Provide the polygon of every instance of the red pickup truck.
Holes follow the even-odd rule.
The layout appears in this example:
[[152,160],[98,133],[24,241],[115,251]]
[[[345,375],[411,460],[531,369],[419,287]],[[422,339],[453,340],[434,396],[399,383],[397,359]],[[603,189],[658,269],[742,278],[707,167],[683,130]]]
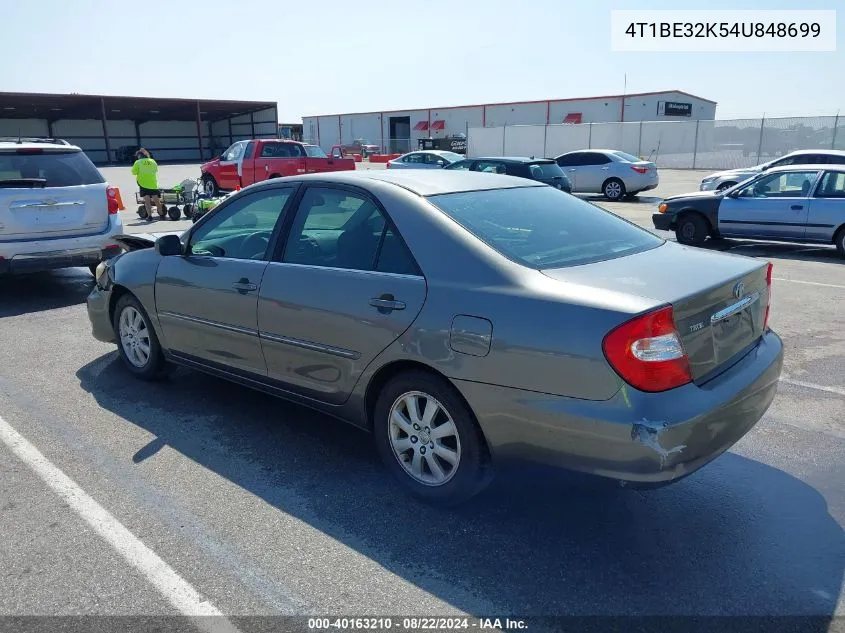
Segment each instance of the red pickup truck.
[[202,180],[204,192],[214,195],[227,191],[232,191],[267,179],[306,173],[353,170],[357,168],[353,158],[340,158],[329,156],[318,146],[288,140],[274,139],[248,140],[235,142],[221,156],[201,165]]

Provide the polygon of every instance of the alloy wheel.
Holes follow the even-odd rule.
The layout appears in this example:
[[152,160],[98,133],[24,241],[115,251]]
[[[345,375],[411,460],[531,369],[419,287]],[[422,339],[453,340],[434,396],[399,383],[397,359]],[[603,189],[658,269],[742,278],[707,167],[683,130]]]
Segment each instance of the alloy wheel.
[[134,366],[140,369],[145,367],[150,360],[151,352],[150,332],[143,317],[137,309],[131,306],[127,306],[122,311],[119,318],[118,332],[121,345],[129,362]]
[[394,455],[407,474],[420,483],[430,486],[440,486],[448,482],[457,472],[461,456],[461,445],[457,427],[445,407],[437,400],[424,392],[412,391],[400,395],[390,408],[388,429],[390,444]]
[[609,183],[605,187],[605,194],[608,198],[613,200],[618,199],[621,195],[621,186],[619,182],[614,181]]

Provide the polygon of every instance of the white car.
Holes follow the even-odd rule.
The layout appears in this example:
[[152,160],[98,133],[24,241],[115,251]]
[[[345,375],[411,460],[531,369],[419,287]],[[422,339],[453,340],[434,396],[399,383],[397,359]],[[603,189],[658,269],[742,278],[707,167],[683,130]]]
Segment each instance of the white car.
[[15,139],[1,138],[0,143],[0,275],[73,267],[88,267],[94,275],[100,261],[120,253],[121,248],[112,240],[113,236],[124,233],[120,212],[122,205],[118,188],[109,186],[102,174],[81,149],[62,140],[48,139]]
[[608,200],[615,201],[634,196],[641,192],[654,189],[660,184],[656,164],[618,150],[591,149],[568,152],[554,158],[570,181],[573,193],[602,193]]
[[788,154],[780,158],[753,167],[722,171],[710,174],[701,181],[700,191],[723,191],[773,168],[794,165],[823,164],[845,164],[845,151],[833,150],[800,150]]
[[402,155],[386,163],[385,167],[389,169],[420,169],[443,168],[466,157],[453,152],[442,150],[420,150]]

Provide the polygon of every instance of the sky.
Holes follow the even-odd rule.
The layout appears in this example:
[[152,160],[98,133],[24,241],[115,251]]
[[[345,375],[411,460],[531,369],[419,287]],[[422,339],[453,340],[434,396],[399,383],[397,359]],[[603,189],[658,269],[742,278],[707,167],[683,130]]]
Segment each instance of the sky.
[[[716,118],[834,115],[845,108],[845,25],[843,0],[683,0],[641,0],[637,3],[603,0],[421,0],[414,2],[395,0],[144,0],[138,3],[115,0],[42,0],[35,4],[19,0],[3,1],[0,46],[0,91],[92,94],[278,101],[280,121],[297,123],[302,116],[621,94],[627,81],[627,93],[678,89],[718,102]],[[836,52],[766,53],[638,53],[610,51],[610,13],[611,9],[839,9]]]

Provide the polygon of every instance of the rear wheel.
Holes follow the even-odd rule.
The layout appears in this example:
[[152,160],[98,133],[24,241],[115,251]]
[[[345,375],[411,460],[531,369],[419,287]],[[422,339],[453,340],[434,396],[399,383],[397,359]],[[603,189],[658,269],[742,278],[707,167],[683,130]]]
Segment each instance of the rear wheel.
[[678,242],[685,245],[700,246],[704,243],[709,233],[709,229],[706,220],[700,215],[696,213],[685,213],[678,219],[676,227],[676,237]]
[[608,200],[615,201],[622,199],[626,194],[625,184],[618,178],[610,178],[603,184],[602,189],[603,194]]
[[165,361],[160,343],[150,321],[149,317],[137,298],[130,294],[125,294],[119,298],[113,314],[113,327],[117,338],[119,354],[126,368],[136,377],[145,380],[152,380],[161,376],[165,368]]
[[479,493],[489,482],[489,457],[485,442],[472,414],[452,385],[442,378],[422,371],[410,371],[399,374],[386,384],[379,395],[374,411],[373,430],[377,448],[384,463],[401,485],[412,495],[429,503],[447,506],[456,505]]
[[834,243],[840,256],[845,258],[845,225],[839,229],[834,238]]

